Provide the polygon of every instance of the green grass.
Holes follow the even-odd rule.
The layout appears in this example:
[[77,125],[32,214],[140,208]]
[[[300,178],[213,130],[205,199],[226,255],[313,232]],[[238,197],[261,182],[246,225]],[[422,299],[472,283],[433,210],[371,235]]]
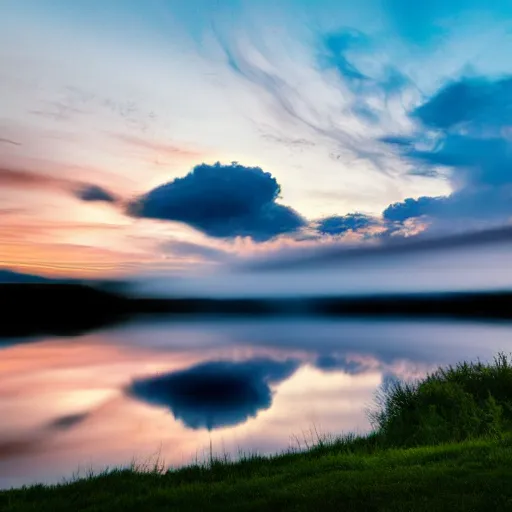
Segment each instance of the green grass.
[[498,438],[512,430],[512,360],[503,354],[499,354],[491,364],[462,362],[454,367],[441,368],[421,381],[414,383],[396,383],[377,396],[378,409],[370,414],[377,432],[387,446],[404,447],[428,445],[479,438]]
[[79,511],[258,510],[465,511],[487,511],[512,510],[512,366],[505,356],[499,355],[491,365],[465,363],[438,371],[418,383],[393,385],[380,395],[377,409],[372,414],[376,429],[368,437],[350,437],[331,441],[319,439],[315,446],[304,452],[290,453],[272,457],[243,457],[237,462],[212,459],[209,463],[165,472],[161,466],[115,470],[57,486],[37,486],[0,493],[1,512],[28,511]]
[[165,474],[136,472],[131,470],[120,470],[55,487],[40,486],[0,493],[0,510],[7,512],[20,511],[107,511],[234,510],[292,510],[431,511],[512,510],[512,439],[496,441],[472,441],[456,444],[406,449],[349,450],[335,446],[304,454],[287,455],[270,459],[251,458],[234,464],[215,462],[209,467],[192,467]]

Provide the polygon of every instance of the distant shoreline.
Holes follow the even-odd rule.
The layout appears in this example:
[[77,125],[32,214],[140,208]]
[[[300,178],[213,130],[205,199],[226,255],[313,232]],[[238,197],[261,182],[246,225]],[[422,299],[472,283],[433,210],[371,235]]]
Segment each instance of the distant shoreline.
[[16,337],[42,334],[53,335],[72,335],[119,323],[141,315],[165,315],[170,317],[195,315],[218,316],[284,316],[339,317],[355,316],[370,317],[443,318],[512,320],[512,291],[496,292],[470,292],[399,294],[355,296],[265,299],[257,298],[223,299],[197,298],[147,298],[112,292],[84,284],[7,283],[0,285],[0,307],[3,315],[0,324],[0,337]]

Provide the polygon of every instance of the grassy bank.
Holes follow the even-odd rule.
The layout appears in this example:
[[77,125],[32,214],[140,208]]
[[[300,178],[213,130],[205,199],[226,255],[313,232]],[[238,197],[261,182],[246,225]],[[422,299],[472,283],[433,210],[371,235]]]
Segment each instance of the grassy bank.
[[213,460],[208,464],[162,473],[156,467],[154,471],[119,470],[54,487],[39,486],[0,493],[0,511],[110,510],[114,511],[149,510],[350,510],[429,511],[512,510],[512,367],[506,356],[499,356],[492,365],[464,364],[438,371],[415,385],[395,384],[381,394],[372,416],[376,429],[371,436],[319,443],[307,452],[281,455],[269,458],[250,457],[234,463]]
[[129,471],[118,471],[53,488],[37,487],[0,493],[0,511],[108,511],[233,510],[294,510],[431,511],[512,510],[512,439],[497,441],[476,441],[410,449],[390,449],[368,453],[351,453],[331,447],[329,451],[264,459],[253,459],[234,464],[215,464],[210,468],[190,468],[162,475]]

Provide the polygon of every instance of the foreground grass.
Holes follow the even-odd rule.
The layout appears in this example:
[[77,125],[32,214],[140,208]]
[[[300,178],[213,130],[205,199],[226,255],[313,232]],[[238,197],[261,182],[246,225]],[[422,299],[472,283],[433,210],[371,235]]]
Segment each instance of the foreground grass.
[[477,438],[497,438],[512,431],[512,358],[499,353],[491,364],[462,362],[454,366],[439,369],[419,382],[407,383],[398,382],[383,390],[377,398],[378,409],[369,414],[384,445],[399,447],[418,446],[460,441]]
[[512,510],[512,438],[502,440],[465,442],[456,444],[408,449],[367,450],[364,446],[351,452],[346,446],[333,445],[302,454],[286,455],[270,459],[252,458],[234,464],[215,462],[209,467],[192,467],[164,474],[120,470],[54,487],[39,486],[0,493],[0,508],[3,512],[34,511],[101,511],[238,510],[242,511],[271,510],[438,511]]
[[157,464],[153,471],[146,469],[116,470],[58,486],[38,486],[0,493],[1,512],[48,511],[85,511],[252,510],[457,511],[512,511],[512,363],[505,355],[499,355],[491,365],[465,363],[438,371],[419,382],[411,384],[397,383],[384,390],[372,415],[376,431],[367,437],[353,437],[327,442],[320,439],[314,447],[305,452],[285,454],[269,458],[247,457],[237,462],[213,460],[206,464],[163,473]]

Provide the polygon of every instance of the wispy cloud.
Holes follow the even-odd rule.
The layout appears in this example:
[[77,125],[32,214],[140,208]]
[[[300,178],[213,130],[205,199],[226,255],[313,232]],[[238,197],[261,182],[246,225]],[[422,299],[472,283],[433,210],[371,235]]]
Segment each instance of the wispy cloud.
[[[258,44],[261,38],[250,39],[217,33],[217,39],[231,71],[259,89],[274,101],[273,115],[287,120],[293,126],[305,129],[311,139],[334,145],[338,155],[337,159],[347,163],[354,159],[365,161],[374,170],[387,173],[392,169],[393,154],[375,140],[384,134],[387,127],[409,123],[405,114],[405,104],[418,94],[416,85],[406,76],[388,62],[373,56],[378,43],[357,30],[345,29],[340,31],[320,33],[313,38],[313,47],[298,46],[302,51],[295,56],[297,63],[280,60],[269,50],[270,44]],[[360,65],[369,69],[363,71]]]
[[83,201],[101,201],[113,203],[117,200],[114,195],[97,185],[88,184],[80,181],[32,171],[6,168],[0,168],[0,185],[4,187],[8,187],[25,189],[29,188],[59,192],[64,191],[74,196]]
[[230,252],[225,248],[180,240],[174,240],[163,243],[160,247],[169,258],[196,258],[203,262],[225,262],[230,260]]
[[[512,186],[509,175],[512,134],[510,125],[511,84],[506,20],[512,13],[505,1],[458,0],[450,3],[434,0],[419,10],[404,0],[363,0],[355,5],[324,0],[316,2],[190,2],[186,5],[114,5],[99,25],[85,2],[78,0],[71,10],[52,10],[8,7],[10,15],[0,20],[1,97],[6,98],[1,129],[0,191],[10,225],[17,226],[12,208],[28,209],[42,219],[49,210],[55,223],[58,208],[76,208],[72,215],[92,217],[101,224],[108,218],[125,227],[114,242],[126,249],[141,232],[149,238],[143,260],[154,250],[163,263],[223,259],[222,252],[255,253],[289,245],[412,236],[427,228],[455,232],[509,223]],[[240,160],[239,168],[271,170],[272,177],[262,172],[257,180],[238,180],[229,164],[221,169],[224,179],[192,176],[188,170],[201,163]],[[78,246],[99,243],[93,232],[86,236],[77,228],[77,236],[65,235]],[[134,26],[116,23],[119,13],[130,17]],[[262,192],[268,184],[275,195],[269,200]],[[61,243],[57,230],[44,236]],[[115,243],[104,236],[102,250]],[[14,227],[4,236],[13,241]]]
[[21,170],[8,168],[0,168],[0,183],[3,187],[42,188],[57,190],[67,189],[74,184],[74,182],[60,177],[52,176],[26,170]]
[[10,139],[0,137],[0,143],[3,144],[7,144],[15,146],[21,146],[21,143]]
[[99,202],[114,203],[117,201],[116,197],[112,193],[101,187],[97,185],[83,185],[75,190],[74,195],[83,201],[88,202]]
[[411,238],[387,238],[384,243],[380,241],[371,245],[362,246],[358,245],[351,247],[341,243],[333,243],[322,246],[311,247],[309,251],[300,250],[288,251],[282,254],[277,253],[273,259],[268,258],[264,261],[249,263],[248,268],[261,270],[317,267],[327,263],[341,263],[353,261],[372,260],[382,260],[387,257],[406,256],[413,254],[422,254],[430,252],[455,250],[468,248],[472,249],[486,246],[501,245],[505,244],[512,245],[512,226],[492,229],[441,237],[419,236]]
[[183,159],[198,159],[204,157],[204,152],[181,145],[159,142],[150,138],[145,138],[137,136],[125,134],[116,134],[115,138],[126,144],[129,148],[141,150],[145,152],[153,158],[164,157],[162,158]]

